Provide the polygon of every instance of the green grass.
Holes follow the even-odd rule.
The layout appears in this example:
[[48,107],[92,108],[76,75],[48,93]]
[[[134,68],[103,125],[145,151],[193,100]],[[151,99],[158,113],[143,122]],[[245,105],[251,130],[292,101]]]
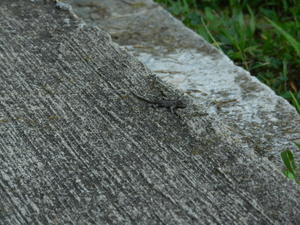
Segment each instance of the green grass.
[[184,22],[184,24],[194,30],[212,44],[221,49],[238,65],[243,67],[273,89],[279,95],[283,97],[296,107],[300,102],[300,21],[300,5],[297,0],[247,0],[231,0],[227,1],[215,0],[204,0],[200,1],[192,0],[155,0],[164,6],[175,16]]
[[[287,150],[283,152],[282,151],[281,156],[282,160],[285,166],[285,170],[282,172],[290,179],[294,179],[300,186],[300,172],[296,165],[293,154],[290,150]],[[295,143],[299,150],[300,150],[300,144]]]
[[[231,0],[227,1],[217,0],[155,0],[160,3],[176,17],[183,21],[184,24],[194,30],[209,42],[219,48],[237,64],[243,67],[274,90],[277,94],[288,100],[296,109],[300,115],[300,5],[298,0]],[[281,153],[281,156],[286,168],[284,174],[291,179],[295,179],[298,184],[300,184],[300,178],[297,172],[293,154],[289,149]],[[296,144],[299,149],[300,151],[300,145]]]

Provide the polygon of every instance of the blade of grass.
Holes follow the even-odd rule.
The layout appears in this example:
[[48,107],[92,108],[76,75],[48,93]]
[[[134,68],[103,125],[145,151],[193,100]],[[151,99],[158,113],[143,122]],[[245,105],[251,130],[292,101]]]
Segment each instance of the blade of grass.
[[300,114],[300,104],[297,99],[295,95],[290,91],[289,92],[289,93],[292,98],[292,102],[296,109],[299,114]]
[[291,172],[295,178],[296,174],[295,173],[296,167],[293,155],[291,151],[290,150],[286,150],[286,151],[281,152],[281,157],[286,167],[290,174]]
[[203,17],[201,17],[201,22],[203,25],[206,31],[213,42],[213,45],[220,49],[221,49],[219,44],[215,39],[209,30],[203,19]]
[[268,18],[266,17],[265,17],[268,22],[281,34],[283,35],[288,42],[294,49],[296,52],[299,57],[300,55],[300,43],[295,39],[288,33],[278,25],[274,22]]
[[253,12],[249,6],[248,4],[247,7],[247,8],[250,15],[249,25],[251,34],[253,36],[255,32],[256,28],[256,24],[255,17]]

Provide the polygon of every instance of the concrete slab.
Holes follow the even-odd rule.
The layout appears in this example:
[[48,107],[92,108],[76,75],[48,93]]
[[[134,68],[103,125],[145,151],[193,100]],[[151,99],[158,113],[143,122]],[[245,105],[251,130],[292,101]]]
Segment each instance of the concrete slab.
[[105,0],[101,1],[93,0],[71,0],[67,2],[71,4],[75,13],[87,23],[98,26],[109,32],[115,42],[123,46],[153,71],[158,76],[169,83],[174,85],[193,97],[194,101],[205,105],[211,115],[219,118],[238,134],[242,136],[243,140],[255,149],[256,154],[269,159],[282,169],[283,164],[280,158],[280,153],[288,148],[293,149],[298,162],[300,162],[300,153],[292,142],[300,142],[300,116],[288,102],[275,94],[272,90],[240,67],[236,66],[228,57],[205,41],[198,35],[186,27],[162,8],[151,0]]
[[217,117],[205,115],[206,110],[201,104],[193,105],[189,96],[183,96],[187,103],[187,108],[178,109],[176,114],[165,108],[156,108],[132,94],[139,94],[147,98],[166,96],[171,99],[180,98],[180,92],[154,76],[148,68],[113,41],[105,31],[85,25],[76,19],[76,14],[70,14],[66,5],[55,6],[52,1],[1,0],[0,5],[0,200],[0,225],[44,224],[230,224],[300,224],[300,187],[287,180],[272,162],[259,156],[237,135]]

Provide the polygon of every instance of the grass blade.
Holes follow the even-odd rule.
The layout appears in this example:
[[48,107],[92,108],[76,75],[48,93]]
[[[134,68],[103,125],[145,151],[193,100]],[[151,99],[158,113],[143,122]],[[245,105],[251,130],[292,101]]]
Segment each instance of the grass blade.
[[285,165],[288,170],[289,171],[295,176],[296,165],[295,164],[294,157],[291,151],[290,150],[286,150],[286,151],[281,152],[281,157]]
[[286,150],[286,151],[281,152],[281,157],[287,169],[284,172],[284,174],[290,179],[294,179],[298,184],[299,182],[298,175],[296,169],[296,167],[293,155],[291,151],[290,150]]
[[289,93],[292,98],[292,102],[296,109],[299,114],[300,114],[300,104],[295,95],[290,91],[289,92]]
[[300,55],[300,43],[295,39],[287,32],[274,22],[266,17],[266,19],[279,33],[283,35],[288,42],[294,49],[299,57]]

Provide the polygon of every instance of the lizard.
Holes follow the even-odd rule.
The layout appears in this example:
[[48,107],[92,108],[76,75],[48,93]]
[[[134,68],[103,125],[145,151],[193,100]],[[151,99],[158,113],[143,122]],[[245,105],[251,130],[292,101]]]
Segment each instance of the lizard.
[[[150,100],[132,92],[133,95],[138,99],[150,104],[157,105],[158,107],[162,107],[165,108],[170,109],[170,110],[173,114],[174,112],[177,108],[186,108],[187,106],[187,105],[184,101],[180,99],[172,100],[163,99],[157,100]],[[176,112],[175,113],[176,115]]]

